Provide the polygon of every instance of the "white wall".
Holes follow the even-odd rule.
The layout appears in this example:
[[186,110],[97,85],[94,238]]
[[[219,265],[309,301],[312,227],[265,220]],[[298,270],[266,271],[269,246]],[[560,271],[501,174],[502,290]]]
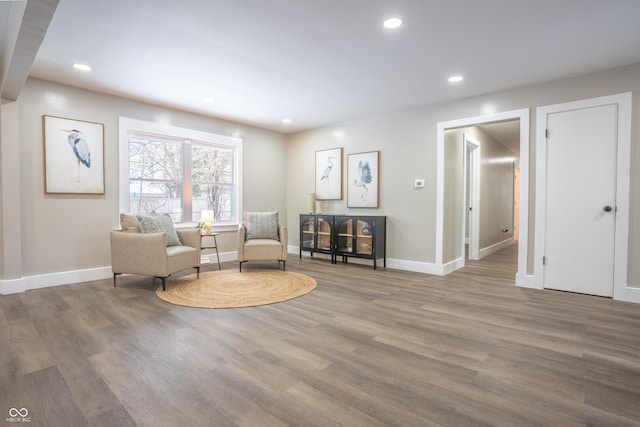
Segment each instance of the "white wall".
[[[513,237],[513,198],[514,192],[513,187],[515,154],[502,144],[493,138],[481,129],[476,127],[474,137],[480,141],[481,147],[481,164],[480,215],[479,246],[481,251],[491,247]],[[505,228],[508,232],[504,233]]]
[[[289,136],[288,141],[287,183],[289,243],[293,246],[299,245],[299,214],[306,212],[308,193],[315,193],[314,174],[315,151],[329,148],[344,147],[344,166],[348,154],[380,150],[380,204],[378,209],[349,209],[346,202],[349,189],[346,180],[346,166],[343,171],[343,200],[326,202],[328,214],[355,213],[388,216],[387,229],[387,248],[392,250],[392,257],[404,260],[427,260],[435,258],[435,247],[431,244],[435,220],[435,212],[431,207],[435,198],[435,169],[423,168],[426,158],[435,158],[435,144],[425,143],[431,139],[435,142],[435,127],[426,126],[418,114],[411,112],[362,119],[295,134]],[[426,178],[426,189],[413,189],[415,178]],[[403,210],[404,214],[398,214],[398,210]]]
[[443,221],[444,231],[444,235],[448,236],[443,242],[443,262],[446,264],[460,259],[463,252],[462,244],[464,231],[461,226],[463,222],[463,211],[465,203],[463,198],[464,190],[464,179],[465,175],[464,166],[465,146],[464,139],[465,129],[454,129],[445,131],[444,156],[445,161],[444,176],[444,216]]
[[[288,137],[288,175],[287,190],[290,245],[298,246],[298,215],[306,210],[306,194],[314,192],[313,163],[315,151],[335,147],[344,147],[344,154],[375,150],[381,150],[380,195],[380,208],[365,210],[369,214],[388,215],[387,250],[390,266],[420,271],[432,271],[436,256],[436,132],[438,123],[502,112],[530,108],[530,171],[535,171],[535,109],[541,106],[625,92],[633,92],[635,114],[632,123],[632,188],[631,230],[629,260],[636,260],[640,253],[640,173],[635,172],[640,166],[640,153],[635,147],[640,139],[639,99],[640,83],[640,63],[631,66],[470,98],[450,103],[424,107],[402,112],[354,120],[294,134]],[[533,187],[536,177],[530,176],[529,222],[527,259],[530,267],[533,250],[533,212],[535,204]],[[344,184],[345,200],[331,202],[330,213],[349,213],[357,211],[346,207],[346,192],[349,188]],[[629,266],[630,285],[640,286],[640,263],[631,262]],[[415,178],[426,178],[426,188],[419,190],[412,188]],[[445,241],[454,237],[445,235]]]
[[[2,260],[3,279],[21,279],[43,275],[50,279],[53,273],[102,269],[109,265],[108,231],[117,224],[117,122],[119,115],[244,138],[244,208],[248,210],[278,209],[289,229],[289,246],[298,246],[298,215],[306,211],[308,193],[314,192],[314,162],[316,150],[343,146],[345,155],[352,153],[380,150],[380,207],[376,209],[347,209],[346,204],[346,182],[344,186],[344,200],[327,202],[328,213],[362,213],[388,216],[388,255],[390,267],[430,272],[436,257],[436,157],[437,123],[499,112],[530,108],[530,171],[535,171],[535,107],[623,92],[633,92],[631,209],[629,259],[634,261],[640,255],[640,173],[636,172],[640,164],[640,151],[636,147],[640,137],[640,96],[640,64],[616,69],[407,111],[349,121],[287,136],[253,127],[37,80],[30,79],[17,102],[17,120],[5,118],[13,116],[14,104],[3,105],[2,135],[18,135],[14,140],[1,139],[2,154],[9,152],[12,158],[3,158],[2,185],[13,193],[3,194],[1,238],[5,249]],[[106,192],[104,196],[78,196],[44,195],[41,118],[45,114],[105,123]],[[640,287],[640,263],[629,263],[629,283]],[[528,229],[529,249],[525,255],[531,264],[534,230]],[[222,245],[228,250],[235,247],[234,236],[224,236]],[[425,189],[413,189],[415,178],[425,178]],[[534,191],[530,188],[530,211],[535,209]],[[18,253],[7,253],[6,247],[21,248]],[[18,274],[7,276],[7,271],[18,269]],[[16,177],[15,182],[6,182],[6,176]],[[18,242],[10,241],[6,236],[17,236]],[[534,185],[536,177],[530,176],[530,186]],[[531,213],[528,224],[535,223]],[[7,218],[18,219],[7,224]]]
[[[19,215],[23,223],[19,235],[22,246],[19,272],[9,279],[17,279],[57,273],[93,271],[104,274],[110,264],[109,231],[118,225],[118,118],[121,116],[243,138],[244,188],[243,208],[250,210],[280,210],[286,223],[286,140],[283,134],[240,124],[61,85],[35,79],[29,79],[18,100],[18,120],[10,125],[18,132],[18,141],[1,139],[3,151],[20,147],[13,161],[19,169],[17,182],[11,182],[10,190],[19,196],[19,206],[3,206],[3,215]],[[105,128],[105,195],[44,195],[42,114],[103,123]],[[223,252],[237,250],[236,233],[221,235],[219,242]],[[13,270],[11,265],[5,265],[9,258],[5,252],[3,259],[3,271]],[[3,226],[2,236],[4,242],[11,229]],[[75,276],[69,275],[59,280],[64,281]],[[80,273],[74,277],[88,277]],[[3,129],[9,125],[3,120]]]

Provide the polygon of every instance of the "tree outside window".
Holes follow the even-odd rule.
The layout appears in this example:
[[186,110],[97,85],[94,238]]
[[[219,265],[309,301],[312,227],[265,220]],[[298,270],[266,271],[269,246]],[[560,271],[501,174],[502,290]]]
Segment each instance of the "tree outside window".
[[233,175],[233,150],[210,146],[193,144],[191,148],[191,155],[192,209],[194,213],[199,213],[203,210],[213,209],[216,221],[230,221],[233,217],[232,205]]
[[158,137],[140,134],[129,134],[129,175],[130,209],[131,213],[169,213],[175,222],[195,222],[200,220],[201,210],[214,210],[216,221],[232,221],[235,217],[233,198],[234,190],[234,149],[209,143]]

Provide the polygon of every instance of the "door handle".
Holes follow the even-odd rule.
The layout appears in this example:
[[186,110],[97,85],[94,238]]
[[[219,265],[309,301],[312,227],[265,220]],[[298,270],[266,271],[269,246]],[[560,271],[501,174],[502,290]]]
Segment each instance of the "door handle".
[[612,207],[608,205],[604,206],[603,210],[606,212],[608,212],[612,211]]

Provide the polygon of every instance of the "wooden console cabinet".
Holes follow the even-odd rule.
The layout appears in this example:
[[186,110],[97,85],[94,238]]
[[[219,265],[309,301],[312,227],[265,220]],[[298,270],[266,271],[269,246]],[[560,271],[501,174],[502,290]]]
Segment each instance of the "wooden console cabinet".
[[337,215],[304,214],[300,216],[300,258],[303,251],[309,251],[312,257],[314,253],[323,253],[331,255],[331,263],[336,263],[340,256],[345,263],[351,257],[373,260],[373,268],[377,269],[377,260],[382,258],[384,267],[386,267],[386,216]]

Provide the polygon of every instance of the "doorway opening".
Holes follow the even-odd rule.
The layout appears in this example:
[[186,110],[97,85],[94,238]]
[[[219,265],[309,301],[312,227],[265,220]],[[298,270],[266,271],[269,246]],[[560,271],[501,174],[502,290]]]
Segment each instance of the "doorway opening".
[[[491,197],[501,197],[507,200],[510,205],[501,215],[508,216],[503,222],[510,225],[497,227],[483,224],[483,218],[492,218],[492,215],[477,215],[477,231],[478,257],[470,247],[474,242],[474,229],[471,223],[469,240],[470,248],[469,252],[472,257],[479,258],[500,249],[500,244],[491,243],[491,238],[484,240],[483,231],[486,227],[487,236],[497,232],[499,243],[504,244],[509,240],[512,245],[515,230],[514,211],[515,202],[512,197],[518,197],[518,262],[516,278],[516,284],[527,286],[528,244],[528,199],[529,109],[525,109],[438,123],[438,163],[437,210],[436,263],[444,275],[461,268],[465,262],[467,221],[475,221],[472,214],[467,218],[468,211],[466,201],[467,195],[464,188],[466,180],[466,166],[458,166],[461,175],[451,171],[451,165],[458,162],[447,155],[461,150],[459,165],[465,164],[467,146],[465,137],[459,150],[451,150],[446,141],[452,140],[451,132],[468,128],[480,128],[481,132],[489,132],[484,127],[511,126],[517,136],[515,143],[519,155],[496,155],[488,151],[486,157],[482,154],[477,170],[481,170],[486,161],[490,166],[500,165],[501,169],[510,168],[509,182],[500,181],[500,185],[484,188],[492,180],[485,180],[482,174],[475,180],[479,202],[471,202],[472,208],[482,210],[482,202],[491,204]],[[473,164],[473,153],[478,152],[478,158],[484,149],[481,141],[478,151],[470,148],[468,164]],[[514,178],[517,157],[519,157],[519,181]],[[470,139],[478,139],[474,131],[466,131]],[[472,182],[468,181],[469,197],[473,197]],[[469,169],[469,178],[477,173]],[[455,185],[463,185],[456,194]],[[517,181],[519,189],[513,188]]]
[[[445,144],[454,146],[444,148],[448,171],[445,177],[446,192],[445,197],[445,218],[455,214],[455,209],[460,209],[460,216],[463,221],[459,228],[450,226],[448,231],[455,236],[460,236],[462,240],[453,249],[449,248],[445,256],[454,257],[461,260],[459,264],[465,264],[467,260],[479,260],[499,250],[514,244],[514,193],[514,174],[519,155],[519,120],[510,120],[501,122],[476,125],[448,131],[449,137]],[[456,174],[460,174],[462,185],[456,186]],[[456,167],[459,157],[462,167]],[[462,146],[460,150],[456,149],[456,145]]]

